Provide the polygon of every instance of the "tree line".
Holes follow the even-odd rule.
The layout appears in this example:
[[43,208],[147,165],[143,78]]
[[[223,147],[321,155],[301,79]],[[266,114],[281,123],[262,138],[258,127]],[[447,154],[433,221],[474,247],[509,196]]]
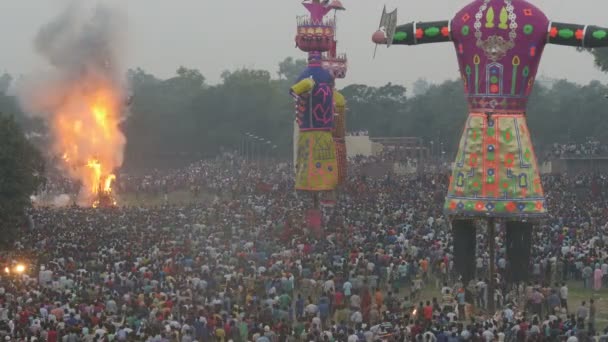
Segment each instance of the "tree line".
[[[141,69],[130,70],[127,75],[133,96],[127,115],[122,127],[128,140],[125,161],[125,167],[141,169],[186,163],[201,158],[212,157],[222,150],[238,150],[248,138],[246,132],[270,141],[268,147],[276,145],[271,154],[281,157],[288,157],[292,150],[294,104],[287,91],[304,67],[306,61],[287,58],[279,64],[277,75],[265,70],[241,69],[223,72],[219,84],[209,84],[199,70],[180,67],[172,78],[162,79]],[[349,131],[367,130],[373,136],[404,136],[421,137],[427,143],[433,142],[444,149],[448,155],[456,149],[467,112],[467,108],[460,80],[451,80],[438,84],[429,84],[419,79],[410,91],[401,85],[389,83],[378,87],[352,83],[341,90],[348,102],[347,125]],[[555,142],[581,142],[592,136],[608,144],[607,87],[596,80],[582,86],[562,79],[550,82],[537,82],[530,100],[528,115],[534,142],[540,150]],[[15,114],[17,122],[29,129],[44,130],[43,123],[26,117],[21,113],[14,97],[6,94],[11,76],[5,75],[0,78],[0,112]],[[596,53],[597,65],[608,72],[608,53]]]
[[[220,84],[209,85],[200,71],[181,67],[169,79],[161,79],[141,69],[129,70],[128,75],[133,94],[129,112],[121,126],[128,140],[125,162],[126,168],[139,169],[174,166],[201,158],[214,156],[224,149],[238,150],[249,132],[277,146],[275,155],[286,157],[291,153],[294,112],[294,103],[286,92],[305,66],[305,61],[288,58],[279,64],[277,77],[264,70],[241,69],[223,72]],[[347,126],[350,131],[368,130],[372,136],[415,136],[442,147],[446,153],[454,153],[463,126],[467,109],[460,80],[452,80],[431,86],[422,79],[414,83],[412,94],[402,85],[388,84],[378,87],[354,83],[341,89],[348,102]],[[22,114],[15,97],[9,92],[13,79],[11,75],[5,74],[0,77],[0,231],[4,238],[0,240],[0,246],[10,241],[17,227],[26,225],[24,209],[31,204],[29,197],[44,181],[44,160],[24,132],[45,134],[45,123]],[[583,142],[588,137],[594,137],[604,143],[608,143],[607,87],[596,80],[582,86],[563,79],[549,84],[537,83],[531,98],[528,112],[529,124],[537,148],[557,142]],[[591,51],[600,70],[608,73],[608,50]]]

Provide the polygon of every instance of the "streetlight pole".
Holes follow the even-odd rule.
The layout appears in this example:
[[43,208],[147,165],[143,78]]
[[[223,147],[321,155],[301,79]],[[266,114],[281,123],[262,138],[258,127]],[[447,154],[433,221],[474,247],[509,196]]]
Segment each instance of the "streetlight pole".
[[266,151],[266,158],[269,163],[270,161],[270,151],[272,143],[270,140],[267,140],[266,143],[266,147],[265,145]]
[[249,140],[251,138],[251,134],[250,133],[246,133],[244,139],[244,157],[246,162],[250,161],[249,160],[249,155],[250,151]]
[[255,162],[256,156],[256,150],[257,136],[253,135],[252,137],[251,148],[251,158],[252,162]]
[[250,140],[248,141],[249,147],[249,161],[252,162],[253,162],[255,150],[255,137],[253,134],[250,136]]
[[247,132],[241,135],[240,144],[239,148],[240,148],[239,154],[242,159],[245,159],[246,147],[246,139],[248,133]]

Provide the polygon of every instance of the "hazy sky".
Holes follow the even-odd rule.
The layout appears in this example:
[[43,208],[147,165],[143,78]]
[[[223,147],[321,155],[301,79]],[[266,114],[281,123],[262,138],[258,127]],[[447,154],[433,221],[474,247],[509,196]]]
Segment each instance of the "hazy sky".
[[[130,42],[126,62],[129,67],[138,66],[161,77],[171,76],[179,65],[200,69],[210,82],[217,82],[222,71],[240,67],[261,68],[275,72],[279,61],[288,56],[306,57],[294,46],[295,16],[307,13],[297,0],[105,0],[117,3],[128,13],[129,26],[125,34]],[[392,82],[406,85],[421,77],[435,82],[458,77],[454,47],[448,43],[413,47],[395,46],[388,49],[379,46],[376,58],[372,59],[374,47],[369,37],[377,28],[383,4],[399,9],[399,24],[415,20],[439,20],[448,19],[469,0],[341,0],[348,11],[339,13],[339,49],[348,53],[350,65],[348,78],[343,83],[366,83],[376,85]],[[62,10],[69,0],[0,0],[2,19],[0,38],[3,48],[0,54],[0,69],[15,73],[29,73],[43,65],[33,50],[32,41],[39,28]],[[596,79],[608,83],[608,75],[600,73],[593,65],[592,55],[577,52],[572,48],[548,45],[538,74],[583,83]],[[543,9],[551,20],[608,26],[608,3],[604,0],[534,0],[530,1]]]

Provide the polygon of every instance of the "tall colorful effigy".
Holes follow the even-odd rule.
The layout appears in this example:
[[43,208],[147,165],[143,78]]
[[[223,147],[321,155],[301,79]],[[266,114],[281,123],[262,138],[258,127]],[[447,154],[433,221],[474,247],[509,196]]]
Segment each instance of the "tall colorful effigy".
[[533,87],[541,56],[547,43],[588,48],[608,46],[608,30],[601,27],[551,22],[541,10],[525,0],[475,0],[463,8],[450,20],[431,22],[417,22],[396,26],[396,11],[383,14],[380,28],[371,38],[376,44],[397,45],[411,45],[452,41],[455,46],[465,93],[469,106],[469,112],[454,165],[444,210],[452,221],[455,250],[455,265],[466,281],[474,276],[474,253],[470,253],[476,246],[475,219],[483,218],[488,220],[490,254],[492,254],[494,222],[502,219],[506,226],[507,249],[512,281],[526,280],[530,254],[532,226],[535,220],[545,217],[547,210],[536,157],[526,122],[526,106]]
[[[347,155],[345,139],[346,131],[346,101],[343,95],[336,89],[334,84],[333,96],[334,114],[334,128],[332,132],[335,145],[337,162],[338,178],[338,186],[342,185],[345,181],[347,176]],[[347,68],[347,58],[346,54],[337,54],[337,38],[334,43],[329,52],[323,54],[322,63],[323,68],[329,71],[334,80],[346,78]],[[336,11],[345,9],[339,0],[335,0],[328,6]],[[334,21],[337,27],[337,20],[334,15]]]
[[295,189],[312,193],[315,200],[315,208],[318,209],[320,193],[334,191],[338,183],[338,169],[335,144],[332,133],[334,129],[334,78],[328,69],[323,67],[323,53],[330,52],[335,45],[335,22],[333,18],[326,18],[327,13],[336,9],[332,4],[315,0],[303,2],[310,15],[298,17],[296,41],[296,46],[301,50],[308,53],[308,66],[298,78],[296,84],[291,87],[291,93],[296,100],[296,120],[299,130],[297,137],[296,166],[296,178]]

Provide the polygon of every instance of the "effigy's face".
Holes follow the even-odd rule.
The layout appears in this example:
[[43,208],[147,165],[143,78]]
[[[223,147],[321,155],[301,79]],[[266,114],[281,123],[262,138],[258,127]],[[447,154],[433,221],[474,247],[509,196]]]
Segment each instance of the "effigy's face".
[[470,108],[476,110],[525,111],[528,96],[531,92],[541,55],[547,40],[549,21],[542,11],[525,0],[476,0],[458,12],[451,22],[452,37],[456,48],[461,73]]
[[298,17],[298,24],[297,33],[295,38],[297,47],[301,50],[305,52],[317,51],[322,52],[329,51],[333,45],[335,32],[333,21],[317,22],[313,22],[308,16]]
[[347,69],[347,63],[346,59],[338,58],[324,57],[322,61],[322,67],[326,70],[328,70],[331,75],[334,79],[342,79],[346,77]]

